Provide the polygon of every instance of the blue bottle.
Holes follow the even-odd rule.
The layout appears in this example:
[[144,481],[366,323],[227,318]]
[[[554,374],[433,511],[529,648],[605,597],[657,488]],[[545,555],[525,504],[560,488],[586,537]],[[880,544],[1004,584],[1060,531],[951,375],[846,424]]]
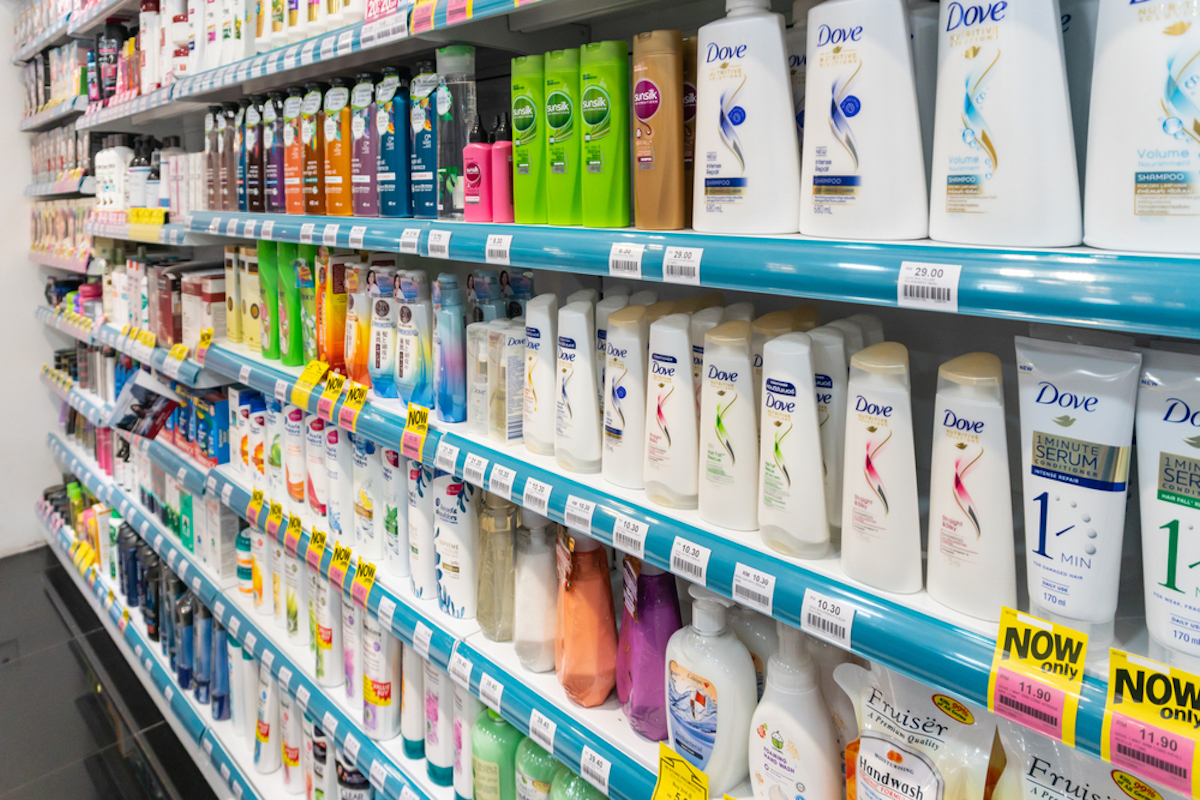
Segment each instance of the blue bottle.
[[183,594],[176,603],[175,620],[176,654],[175,662],[177,682],[183,691],[192,689],[192,674],[194,658],[194,617],[193,606],[197,602],[189,590]]
[[213,620],[212,637],[212,665],[210,686],[211,690],[211,702],[210,709],[214,720],[229,719],[231,715],[230,682],[227,634],[225,629],[218,620]]
[[437,323],[435,332],[438,354],[438,368],[435,394],[438,418],[445,422],[462,422],[466,420],[465,343],[465,309],[457,276],[444,272],[439,278],[441,304],[436,313]]
[[250,105],[250,100],[244,97],[238,104],[238,109],[234,118],[235,130],[236,186],[237,209],[243,212],[248,211],[246,184],[246,128],[245,124],[246,112]]
[[412,217],[412,191],[409,176],[411,164],[410,146],[411,130],[406,123],[410,103],[408,70],[404,68],[383,67],[382,78],[376,87],[377,180],[377,190],[379,202],[379,215],[383,217]]
[[437,93],[438,77],[431,62],[423,61],[416,66],[417,75],[412,81],[410,89],[410,126],[413,133],[413,147],[411,157],[411,179],[413,215],[418,218],[437,218],[438,185],[437,176]]
[[193,604],[194,612],[194,662],[193,671],[194,695],[197,702],[201,704],[208,704],[210,700],[210,683],[212,675],[213,622],[210,611],[198,598],[194,598]]

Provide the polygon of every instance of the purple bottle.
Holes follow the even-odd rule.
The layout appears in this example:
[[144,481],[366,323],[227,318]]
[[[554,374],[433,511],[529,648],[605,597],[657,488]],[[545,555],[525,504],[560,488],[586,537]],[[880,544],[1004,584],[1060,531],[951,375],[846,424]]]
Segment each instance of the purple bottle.
[[377,189],[377,160],[375,126],[376,105],[375,100],[375,84],[380,78],[372,73],[360,73],[351,94],[352,127],[351,174],[353,212],[356,217],[374,217],[380,215]]
[[634,731],[653,742],[668,739],[665,698],[665,656],[668,640],[682,625],[675,579],[673,575],[626,554],[623,565],[624,591],[624,606],[618,646],[616,684],[619,702]]
[[284,180],[284,128],[283,105],[285,97],[284,92],[269,92],[263,104],[263,146],[265,158],[265,180],[266,212],[271,213],[286,213],[286,206]]

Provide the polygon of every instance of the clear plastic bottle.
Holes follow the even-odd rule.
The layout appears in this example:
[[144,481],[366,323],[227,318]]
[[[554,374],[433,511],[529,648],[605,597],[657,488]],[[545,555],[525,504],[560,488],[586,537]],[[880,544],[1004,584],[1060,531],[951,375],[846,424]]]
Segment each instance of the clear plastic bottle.
[[533,672],[548,672],[554,668],[554,659],[556,583],[556,553],[548,519],[526,509],[521,510],[521,526],[516,543],[515,584],[522,587],[521,602],[514,605],[513,637],[515,649],[522,666]]
[[483,508],[480,514],[479,552],[479,576],[477,617],[484,636],[493,641],[505,642],[513,640],[515,584],[514,561],[515,537],[517,529],[517,506],[490,492],[483,492]]
[[438,219],[464,220],[465,186],[463,179],[463,152],[468,142],[468,130],[477,118],[474,47],[467,45],[450,45],[437,51],[437,70],[439,82],[436,98],[437,111]]

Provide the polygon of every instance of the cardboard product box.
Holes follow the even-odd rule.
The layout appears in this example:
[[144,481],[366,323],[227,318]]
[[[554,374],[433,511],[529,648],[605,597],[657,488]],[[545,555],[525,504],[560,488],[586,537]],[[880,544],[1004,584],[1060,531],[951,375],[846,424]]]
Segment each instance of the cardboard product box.
[[236,540],[239,532],[243,526],[243,522],[237,514],[222,503],[219,496],[207,493],[203,498],[197,498],[196,502],[203,503],[205,509],[206,537],[205,550],[208,564],[219,576],[219,583],[223,588],[233,586],[237,581]]
[[195,433],[193,438],[196,461],[205,467],[210,468],[229,463],[231,456],[231,438],[229,402],[225,395],[219,392],[213,392],[206,395],[193,398]]
[[194,351],[198,345],[201,331],[206,328],[212,329],[214,337],[226,327],[226,308],[225,275],[223,267],[212,270],[202,270],[184,275],[182,283],[182,343]]
[[[228,342],[241,342],[243,338],[242,324],[243,320],[240,275],[240,266],[239,247],[228,245],[225,249],[224,264],[226,307],[226,323],[224,334]],[[214,335],[220,335],[222,331],[214,330]]]
[[195,553],[197,535],[203,538],[204,534],[203,530],[202,507],[197,514],[199,503],[194,502],[192,495],[181,487],[178,496],[178,523],[177,532],[182,546],[189,552]]
[[192,520],[193,552],[201,562],[208,563],[209,559],[208,515],[207,505],[203,496],[189,494],[188,497]]
[[150,329],[157,335],[159,347],[170,347],[183,341],[183,326],[182,319],[183,305],[182,282],[184,277],[192,273],[203,271],[222,270],[220,262],[203,262],[167,263],[154,265],[150,270],[150,280],[152,287]]
[[155,466],[155,472],[162,476],[163,484],[163,490],[158,494],[159,508],[158,517],[178,538],[182,539],[180,509],[180,500],[182,489],[180,483],[172,473],[166,473]]
[[179,398],[179,404],[173,415],[174,419],[173,426],[174,430],[171,444],[179,450],[193,458],[195,453],[194,437],[195,433],[194,416],[194,394],[189,388],[179,384],[175,384],[175,391]]

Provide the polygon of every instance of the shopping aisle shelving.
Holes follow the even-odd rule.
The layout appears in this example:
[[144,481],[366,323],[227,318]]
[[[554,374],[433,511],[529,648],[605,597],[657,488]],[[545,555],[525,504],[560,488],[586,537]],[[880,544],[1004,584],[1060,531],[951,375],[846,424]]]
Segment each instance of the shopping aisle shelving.
[[95,178],[91,176],[82,176],[73,171],[69,174],[64,175],[54,180],[30,184],[26,186],[23,194],[27,197],[41,197],[72,196],[76,194],[95,195]]
[[20,131],[37,132],[48,130],[72,119],[85,111],[87,107],[87,97],[82,95],[69,100],[61,102],[51,107],[22,119],[19,125]]

